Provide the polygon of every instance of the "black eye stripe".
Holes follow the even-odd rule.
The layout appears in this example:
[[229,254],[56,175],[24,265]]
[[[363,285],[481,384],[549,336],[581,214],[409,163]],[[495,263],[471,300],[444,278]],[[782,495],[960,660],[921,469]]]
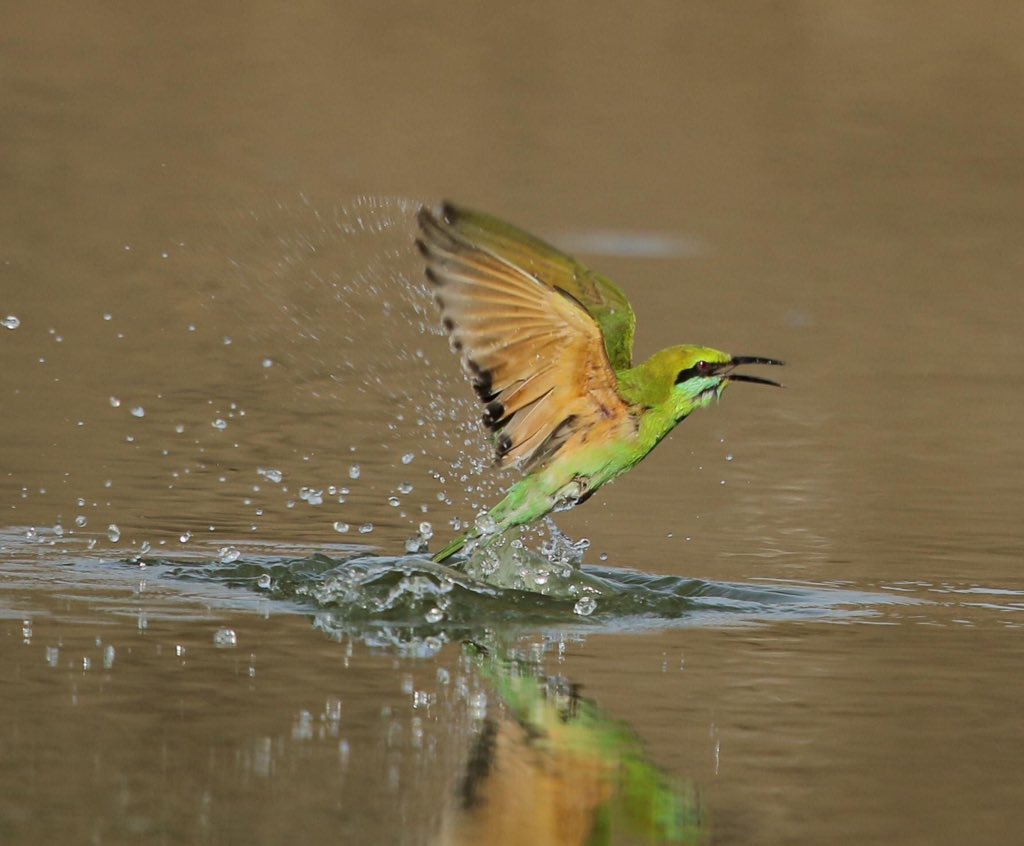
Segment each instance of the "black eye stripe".
[[679,372],[674,383],[679,384],[689,379],[697,376],[706,375],[711,371],[711,366],[705,361],[701,360],[694,365]]

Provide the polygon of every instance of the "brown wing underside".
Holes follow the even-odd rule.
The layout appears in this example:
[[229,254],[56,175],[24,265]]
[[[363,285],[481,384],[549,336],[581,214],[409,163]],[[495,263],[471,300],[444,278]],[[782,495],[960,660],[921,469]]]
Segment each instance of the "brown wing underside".
[[618,393],[616,377],[608,361],[600,329],[592,317],[571,295],[549,286],[517,265],[474,244],[447,225],[444,218],[423,207],[417,216],[421,237],[416,243],[427,262],[427,276],[433,286],[450,341],[484,406],[483,422],[497,434],[497,460],[500,465],[515,464],[529,469],[548,461],[573,434],[629,412]]

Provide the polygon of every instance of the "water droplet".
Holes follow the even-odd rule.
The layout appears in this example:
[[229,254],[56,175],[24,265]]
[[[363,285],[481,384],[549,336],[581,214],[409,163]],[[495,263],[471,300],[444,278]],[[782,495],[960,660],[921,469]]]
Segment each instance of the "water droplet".
[[115,408],[120,407],[121,403],[120,399],[112,395],[109,399],[110,406]]
[[292,735],[293,739],[302,741],[309,740],[314,736],[314,732],[312,714],[307,710],[299,710],[296,721],[292,728]]
[[734,460],[734,456],[730,453],[725,456],[725,461],[730,462]]
[[323,715],[323,719],[330,723],[340,723],[342,715],[342,703],[340,699],[331,698],[326,700]]
[[84,528],[87,524],[87,518],[83,515],[78,515],[75,519],[75,523],[76,527],[80,528]]
[[494,534],[497,530],[497,524],[494,518],[488,512],[482,512],[477,518],[475,524],[476,528],[481,534],[486,535]]
[[269,468],[257,468],[257,473],[272,483],[280,483],[283,479],[283,472],[277,469]]
[[402,455],[401,460],[402,464],[406,465],[411,464],[415,457],[414,453],[407,453]]
[[234,648],[237,644],[237,634],[233,629],[227,628],[220,628],[214,633],[213,640],[214,645],[219,648]]
[[111,669],[114,663],[116,656],[116,651],[113,645],[108,645],[104,648],[103,655],[103,665],[105,669]]
[[428,623],[434,624],[440,622],[444,617],[443,611],[436,607],[432,607],[425,613],[425,618]]
[[88,671],[91,667],[91,659],[88,657],[83,657],[82,662],[82,667],[83,671]]
[[18,328],[21,322],[17,316],[13,315],[8,315],[1,320],[0,321],[0,325],[9,330],[14,330]]
[[59,523],[54,525],[53,530],[54,534],[58,537],[63,537],[65,532],[64,527]]
[[414,486],[410,483],[404,482],[397,487],[400,494],[407,495],[413,492]]
[[106,534],[109,540],[116,543],[120,540],[121,535],[119,527],[115,524],[110,524],[107,528]]
[[183,544],[188,543],[192,538],[192,533],[187,531],[182,533],[179,538],[179,542]]
[[59,648],[50,646],[51,647],[46,647],[45,654],[46,664],[52,668],[56,668],[59,663],[59,656],[60,652]]
[[579,599],[574,606],[574,613],[581,616],[588,616],[593,613],[597,606],[597,601],[591,596],[584,596]]
[[350,528],[349,524],[341,521],[337,521],[333,523],[333,527],[337,532],[341,533],[345,533],[349,532]]
[[418,529],[420,536],[425,540],[430,540],[434,534],[431,523],[424,521],[419,524]]
[[268,358],[264,358],[261,363],[263,368],[270,368],[274,365],[272,359]]
[[223,418],[218,418],[213,421],[211,425],[215,428],[219,430],[223,430],[227,428],[228,424]]
[[141,418],[145,416],[145,412],[144,407],[140,406],[135,406],[130,409],[131,415],[137,418]]
[[218,559],[220,563],[232,563],[236,561],[240,558],[241,554],[239,550],[232,546],[226,546],[219,549]]
[[392,496],[388,498],[388,504],[392,507],[398,507],[400,504],[400,499],[396,496]]
[[348,472],[349,478],[354,480],[360,478],[361,472],[360,466],[357,464],[352,464],[350,467]]
[[260,575],[257,581],[258,586],[262,589],[270,589],[272,582],[271,576],[265,573]]
[[485,691],[479,691],[470,695],[468,703],[470,716],[475,719],[481,720],[485,718],[487,713],[487,696]]
[[372,522],[368,522],[363,524],[359,528],[359,532],[362,534],[366,534],[370,533],[374,530],[374,526]]

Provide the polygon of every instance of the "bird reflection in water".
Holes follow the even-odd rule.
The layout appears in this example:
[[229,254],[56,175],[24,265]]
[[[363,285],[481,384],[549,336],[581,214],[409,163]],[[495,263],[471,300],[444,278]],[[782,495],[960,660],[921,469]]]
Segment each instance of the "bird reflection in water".
[[502,704],[483,720],[469,756],[458,797],[446,811],[437,846],[528,844],[535,846],[595,846],[623,842],[696,844],[706,842],[708,834],[696,787],[692,783],[673,778],[649,762],[639,737],[627,726],[604,715],[594,702],[581,696],[579,687],[560,677],[545,677],[537,666],[526,661],[500,658],[484,648],[469,646],[481,674],[490,684]]

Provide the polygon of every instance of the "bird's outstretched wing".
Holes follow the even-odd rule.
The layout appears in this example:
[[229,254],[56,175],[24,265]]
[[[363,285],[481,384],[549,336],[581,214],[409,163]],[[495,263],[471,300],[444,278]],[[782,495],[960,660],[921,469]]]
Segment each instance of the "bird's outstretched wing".
[[498,464],[515,464],[529,469],[548,461],[573,435],[630,413],[618,390],[618,384],[597,320],[572,290],[553,283],[552,268],[559,266],[543,252],[532,254],[533,243],[549,251],[553,249],[497,221],[444,204],[438,216],[424,206],[417,217],[421,235],[416,244],[426,260],[427,268],[450,340],[485,407],[484,422],[497,433]]
[[617,286],[607,278],[592,271],[576,259],[563,253],[544,241],[495,217],[446,202],[441,209],[444,221],[452,232],[482,250],[517,267],[549,286],[564,291],[577,300],[599,325],[611,365],[616,370],[628,369],[631,365],[636,319],[629,301]]

